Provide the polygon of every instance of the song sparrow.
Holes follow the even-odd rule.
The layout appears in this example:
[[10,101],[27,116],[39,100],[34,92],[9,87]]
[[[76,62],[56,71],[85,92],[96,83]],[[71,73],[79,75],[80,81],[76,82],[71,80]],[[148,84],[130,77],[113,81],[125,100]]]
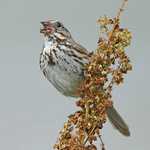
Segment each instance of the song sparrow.
[[[40,55],[40,67],[44,75],[53,85],[56,89],[64,95],[73,97],[77,97],[76,92],[80,85],[82,80],[84,79],[84,68],[85,64],[89,62],[89,59],[91,55],[91,53],[87,51],[84,47],[79,44],[75,42],[70,33],[64,26],[61,22],[52,20],[48,21],[40,22],[43,26],[40,31],[44,36],[44,46]],[[114,127],[120,131],[123,135],[128,136],[130,135],[129,128],[121,117],[117,112],[114,107],[112,107],[107,110],[107,114],[110,121],[114,126]]]

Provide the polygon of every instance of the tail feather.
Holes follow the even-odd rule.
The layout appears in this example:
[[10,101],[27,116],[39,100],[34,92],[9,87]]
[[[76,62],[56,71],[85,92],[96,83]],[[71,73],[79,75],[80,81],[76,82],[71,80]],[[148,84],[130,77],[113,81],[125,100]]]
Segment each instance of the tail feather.
[[119,114],[115,109],[116,108],[112,107],[107,109],[107,114],[110,121],[115,128],[119,131],[121,131],[119,132],[126,136],[130,136],[130,132],[128,127],[124,120],[122,118]]

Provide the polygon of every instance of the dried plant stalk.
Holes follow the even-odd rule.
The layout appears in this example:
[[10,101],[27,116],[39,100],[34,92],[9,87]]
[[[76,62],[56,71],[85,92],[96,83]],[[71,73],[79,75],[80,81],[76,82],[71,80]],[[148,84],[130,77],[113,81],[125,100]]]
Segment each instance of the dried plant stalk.
[[[60,132],[59,138],[57,143],[55,144],[54,149],[59,150],[97,150],[97,147],[95,143],[99,137],[101,141],[101,130],[107,118],[106,110],[113,105],[112,100],[112,87],[119,84],[123,83],[124,75],[125,74],[132,69],[129,58],[125,52],[125,48],[129,46],[131,41],[131,32],[128,31],[128,29],[120,27],[120,16],[128,0],[124,0],[122,5],[116,17],[113,19],[105,16],[99,19],[98,22],[100,25],[101,37],[99,38],[98,45],[97,49],[91,58],[90,62],[85,68],[85,79],[81,85],[79,92],[80,98],[76,103],[77,106],[80,107],[80,110],[69,116],[68,121],[64,125],[63,129]],[[102,149],[105,150],[104,145],[102,141]]]

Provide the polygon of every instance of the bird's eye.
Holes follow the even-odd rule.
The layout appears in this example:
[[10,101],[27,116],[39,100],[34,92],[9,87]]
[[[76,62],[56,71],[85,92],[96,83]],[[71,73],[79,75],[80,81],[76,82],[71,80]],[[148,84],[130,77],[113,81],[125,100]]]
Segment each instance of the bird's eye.
[[57,22],[56,25],[58,28],[62,26],[60,22]]

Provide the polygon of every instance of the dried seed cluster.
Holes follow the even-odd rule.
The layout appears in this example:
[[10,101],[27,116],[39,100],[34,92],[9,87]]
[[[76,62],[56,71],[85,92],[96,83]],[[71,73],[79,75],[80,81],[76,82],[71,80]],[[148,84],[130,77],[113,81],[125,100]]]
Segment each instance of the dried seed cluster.
[[[95,143],[101,134],[101,129],[102,129],[107,117],[106,112],[107,108],[112,106],[112,88],[114,85],[118,85],[123,82],[124,76],[126,73],[132,69],[129,58],[125,52],[125,48],[130,45],[131,40],[132,36],[128,29],[120,28],[120,21],[119,16],[113,19],[105,16],[97,20],[100,25],[101,36],[98,42],[98,47],[97,49],[91,58],[90,62],[85,68],[85,79],[83,82],[79,91],[80,99],[75,104],[81,109],[68,117],[68,121],[64,125],[63,129],[61,131],[57,142],[54,147],[54,149],[59,150],[97,150],[97,147]],[[102,142],[102,149],[104,150],[104,145]]]

